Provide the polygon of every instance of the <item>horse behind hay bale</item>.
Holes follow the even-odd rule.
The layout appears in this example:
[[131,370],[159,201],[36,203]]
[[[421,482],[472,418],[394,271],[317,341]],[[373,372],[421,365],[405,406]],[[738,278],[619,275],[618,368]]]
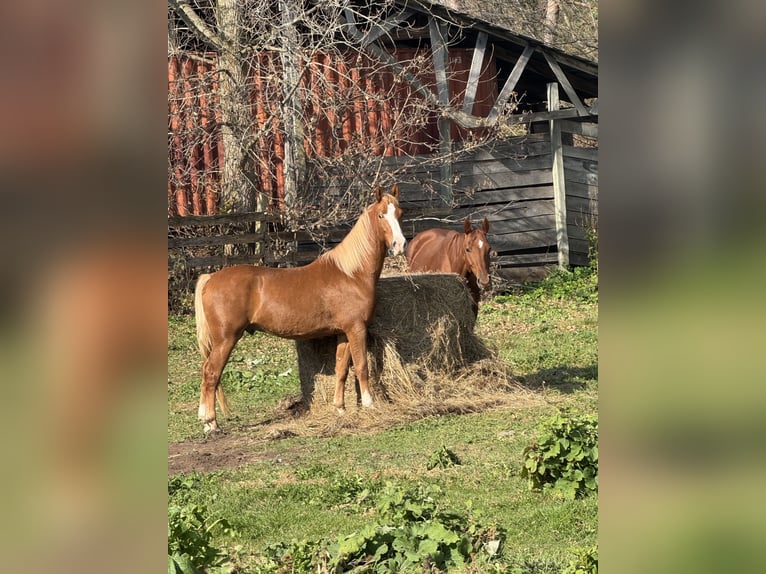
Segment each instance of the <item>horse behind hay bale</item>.
[[[369,327],[368,360],[372,377],[376,382],[372,388],[377,399],[386,399],[398,406],[425,402],[438,403],[448,396],[453,399],[471,390],[472,383],[460,378],[473,366],[495,360],[493,354],[474,332],[476,318],[472,310],[472,298],[465,284],[456,274],[417,274],[383,277],[379,280],[376,292],[376,309]],[[332,405],[336,341],[330,337],[296,342],[300,378],[304,404],[311,404],[312,408]],[[509,374],[494,377],[502,385],[508,385]]]
[[465,279],[474,301],[473,312],[477,316],[481,292],[489,286],[490,280],[489,272],[491,247],[487,238],[489,230],[489,220],[485,217],[480,228],[473,228],[469,216],[464,221],[464,233],[440,228],[432,228],[417,234],[410,242],[405,252],[410,272],[427,272],[456,273]]

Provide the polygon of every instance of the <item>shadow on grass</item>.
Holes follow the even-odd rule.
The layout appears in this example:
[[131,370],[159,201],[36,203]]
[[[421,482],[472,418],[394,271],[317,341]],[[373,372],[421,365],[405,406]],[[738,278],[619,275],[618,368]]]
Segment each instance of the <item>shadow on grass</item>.
[[531,389],[539,389],[546,388],[558,390],[563,393],[571,393],[576,391],[585,389],[588,382],[598,380],[598,365],[591,365],[586,367],[581,367],[559,366],[541,370],[529,375],[518,377],[520,383],[524,386]]

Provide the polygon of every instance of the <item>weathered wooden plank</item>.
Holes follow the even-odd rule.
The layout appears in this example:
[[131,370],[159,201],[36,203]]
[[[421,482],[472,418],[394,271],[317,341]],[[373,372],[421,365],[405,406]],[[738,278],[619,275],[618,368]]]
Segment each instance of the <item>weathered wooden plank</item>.
[[454,163],[457,165],[464,163],[470,163],[486,161],[495,161],[513,158],[522,159],[543,155],[550,155],[550,139],[547,137],[519,143],[513,146],[505,146],[489,149],[478,149],[467,154]]
[[228,224],[234,224],[256,222],[276,222],[280,221],[280,216],[271,214],[259,212],[252,212],[248,213],[229,214],[219,215],[185,216],[172,216],[168,217],[168,227],[180,227],[196,225],[202,226]]
[[598,161],[573,157],[564,157],[564,168],[571,171],[578,171],[598,175]]
[[510,172],[522,172],[536,170],[546,170],[550,169],[552,159],[550,154],[540,156],[497,159],[490,161],[480,161],[468,163],[456,164],[453,168],[454,174],[481,175],[485,175]]
[[552,200],[553,196],[553,190],[552,185],[541,185],[537,186],[523,186],[493,190],[481,190],[468,194],[469,193],[456,194],[455,200],[460,207],[492,205],[512,201],[518,201],[536,199],[547,199]]
[[589,241],[589,232],[587,228],[581,223],[575,224],[569,223],[567,227],[568,229],[568,233],[574,238],[579,239],[585,241]]
[[567,178],[567,195],[570,196],[578,197],[592,200],[597,203],[598,199],[598,187],[577,182],[572,181],[570,178]]
[[538,231],[551,229],[555,229],[555,222],[553,214],[546,215],[534,216],[515,220],[495,221],[491,222],[491,234],[496,235],[525,231]]
[[501,140],[490,142],[484,145],[467,150],[466,153],[470,158],[470,154],[494,153],[497,152],[501,154],[508,150],[512,151],[522,145],[532,143],[539,143],[545,141],[549,141],[549,133],[539,132],[537,133],[527,133],[523,135],[511,136]]
[[472,114],[474,104],[482,67],[484,59],[488,36],[486,32],[482,31],[478,33],[473,53],[471,66],[464,95],[463,108],[463,112],[467,114]]
[[566,158],[581,159],[594,162],[598,162],[598,148],[590,148],[570,146],[565,145],[563,148],[564,157]]
[[552,183],[552,175],[550,169],[540,169],[542,170],[518,171],[505,170],[495,173],[462,174],[460,178],[458,188],[475,191],[527,186],[533,186]]
[[579,253],[588,256],[590,245],[590,241],[576,238],[570,238],[570,253]]
[[[192,268],[215,267],[224,267],[243,264],[258,264],[263,259],[257,255],[239,255],[235,256],[217,255],[212,256],[196,257],[184,258],[187,266]],[[266,265],[274,265],[286,262],[284,257],[277,258],[270,254],[263,256]]]
[[582,122],[571,120],[561,120],[561,125],[562,133],[570,133],[594,138],[598,138],[598,123],[590,122]]
[[[495,237],[501,240],[503,235],[534,231],[539,232],[553,232],[554,222],[552,213],[522,218],[490,221],[490,241],[492,242]],[[473,213],[466,213],[460,218],[447,220],[429,219],[421,219],[402,222],[402,227],[405,237],[411,237],[415,234],[433,228],[445,228],[460,231],[460,222],[470,214],[474,223],[478,223],[479,217]]]
[[572,181],[596,187],[598,187],[598,163],[574,158],[565,158],[564,162],[565,176],[568,181]]
[[197,237],[168,237],[168,249],[175,249],[187,247],[216,246],[234,244],[241,244],[254,243],[263,241],[266,236],[265,232],[257,233],[242,233],[234,235],[201,236]]
[[556,264],[559,259],[554,246],[549,252],[539,253],[524,253],[499,256],[492,259],[492,262],[501,267],[506,267],[511,265],[548,264]]
[[434,185],[422,184],[416,187],[414,186],[408,188],[407,192],[402,191],[402,187],[400,187],[400,203],[403,207],[412,204],[422,205],[426,203],[431,205],[435,208],[441,208],[445,207]]
[[578,252],[573,252],[571,255],[571,264],[578,266],[587,266],[589,263],[588,255]]
[[460,221],[469,216],[476,218],[480,218],[487,217],[490,222],[499,221],[509,221],[517,219],[524,219],[544,215],[554,215],[554,203],[550,200],[528,200],[516,202],[510,201],[505,204],[490,206],[476,206],[460,207],[452,209],[452,216],[456,221]]
[[[568,119],[580,117],[579,111],[575,107],[555,111],[533,112],[510,115],[507,120],[509,125],[531,123],[541,121],[547,121],[555,119]],[[597,115],[591,108],[587,117],[590,118]]]
[[597,218],[598,214],[598,203],[589,199],[570,195],[568,195],[566,200],[567,204],[568,221],[574,221],[576,216],[581,218],[585,216],[589,217],[594,216]]
[[511,95],[519,79],[531,57],[535,49],[534,46],[527,44],[519,58],[516,62],[499,95],[493,107],[487,117],[487,122],[491,125],[495,123]]
[[[400,203],[415,202],[423,201],[440,200],[440,197],[436,188],[436,183],[438,179],[426,180],[416,183],[408,183],[402,182],[398,183],[400,192]],[[331,187],[323,187],[321,188],[325,193],[331,195],[335,190],[345,194],[346,186],[333,186]]]
[[552,227],[547,229],[535,230],[505,234],[493,234],[491,229],[489,240],[493,250],[497,252],[499,256],[506,254],[511,254],[515,251],[523,249],[530,249],[550,246],[555,248],[556,242],[555,230]]

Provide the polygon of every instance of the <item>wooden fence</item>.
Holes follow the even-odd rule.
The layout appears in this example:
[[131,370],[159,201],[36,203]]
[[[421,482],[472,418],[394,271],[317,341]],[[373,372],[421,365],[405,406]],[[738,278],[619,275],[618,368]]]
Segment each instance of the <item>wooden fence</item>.
[[[495,275],[511,282],[539,279],[560,261],[560,234],[557,229],[551,136],[550,130],[509,139],[502,143],[467,152],[452,163],[452,205],[445,205],[439,193],[440,167],[402,157],[381,158],[382,165],[374,169],[395,173],[400,187],[404,234],[407,239],[430,227],[461,229],[463,218],[470,216],[476,223],[486,216],[490,223],[489,239],[494,251]],[[310,230],[285,232],[277,216],[264,214],[245,214],[240,216],[220,216],[169,218],[169,249],[175,257],[182,257],[188,267],[207,268],[238,263],[262,262],[268,265],[300,265],[312,260],[323,250],[332,247],[344,237],[350,227],[344,226],[324,231],[321,243]],[[597,124],[570,120],[558,120],[562,135],[563,169],[568,257],[570,264],[587,265],[591,235],[598,225],[598,189]],[[363,193],[375,174],[360,172],[351,176],[340,174],[317,183],[327,195],[356,189]],[[224,244],[251,244],[251,255],[226,256]],[[218,227],[222,230],[205,237],[195,233],[185,238],[195,225],[197,229]],[[198,254],[185,256],[190,250],[196,250]],[[209,251],[199,255],[200,248]]]

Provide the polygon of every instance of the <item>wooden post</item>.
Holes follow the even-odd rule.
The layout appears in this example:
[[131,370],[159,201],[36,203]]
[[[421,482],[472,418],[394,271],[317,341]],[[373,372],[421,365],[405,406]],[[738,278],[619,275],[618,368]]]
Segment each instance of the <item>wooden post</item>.
[[[558,261],[559,267],[565,268],[569,266],[569,244],[567,226],[566,191],[560,120],[550,120],[550,133],[552,157],[552,173],[554,197],[555,224],[557,243]],[[558,90],[558,83],[548,83],[548,111],[557,111],[560,106]]]
[[[437,90],[438,102],[443,109],[449,108],[449,86],[447,74],[449,66],[448,49],[445,36],[445,26],[432,15],[429,20],[429,29],[432,53]],[[452,174],[451,153],[452,149],[451,130],[451,120],[445,115],[441,115],[438,119],[439,151],[441,157],[440,178],[440,195],[443,201],[449,206],[452,202],[453,197],[452,190]]]

